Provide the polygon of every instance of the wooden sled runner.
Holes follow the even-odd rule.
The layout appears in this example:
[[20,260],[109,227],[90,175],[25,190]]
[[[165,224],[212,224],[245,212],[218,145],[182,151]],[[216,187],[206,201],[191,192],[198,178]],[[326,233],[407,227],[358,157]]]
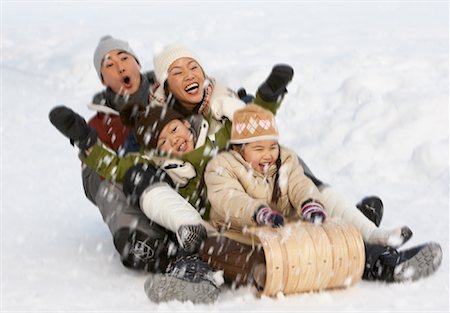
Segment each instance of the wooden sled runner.
[[361,279],[365,263],[365,254],[363,240],[358,230],[351,224],[338,220],[329,219],[323,225],[315,225],[301,221],[288,224],[281,228],[261,227],[250,229],[250,233],[260,241],[264,251],[266,262],[266,280],[262,295],[273,296],[280,292],[288,294],[342,287],[353,285]]

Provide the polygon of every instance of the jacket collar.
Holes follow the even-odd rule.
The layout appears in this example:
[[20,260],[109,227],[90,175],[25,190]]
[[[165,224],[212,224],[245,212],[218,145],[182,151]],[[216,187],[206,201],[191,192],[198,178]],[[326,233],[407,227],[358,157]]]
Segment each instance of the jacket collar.
[[193,134],[195,142],[195,149],[196,149],[204,145],[206,141],[207,133],[208,135],[209,126],[208,122],[202,116],[197,114],[198,115],[193,115],[188,118],[188,120],[191,125],[191,131]]
[[139,88],[134,94],[125,96],[121,96],[116,94],[108,87],[103,93],[104,99],[98,104],[94,103],[88,104],[88,108],[95,111],[107,114],[118,115],[121,109],[128,103],[141,103],[147,105],[149,100],[149,96],[151,83],[151,72],[145,75],[141,74],[141,83]]
[[253,169],[250,163],[246,162],[242,156],[239,152],[233,150],[229,150],[229,151],[234,157],[246,170],[248,172],[252,174],[252,176],[257,177],[263,178],[267,177],[271,177],[275,176],[277,169],[275,164],[271,165],[266,173],[260,173],[260,172]]

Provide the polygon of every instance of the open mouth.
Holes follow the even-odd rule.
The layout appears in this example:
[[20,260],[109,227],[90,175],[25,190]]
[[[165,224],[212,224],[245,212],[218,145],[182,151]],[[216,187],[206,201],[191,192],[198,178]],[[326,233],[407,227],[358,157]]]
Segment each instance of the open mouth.
[[187,147],[187,143],[185,142],[184,142],[178,147],[178,151],[180,152],[184,152],[185,151]]
[[125,76],[123,79],[123,82],[126,87],[130,87],[131,85],[131,80],[129,76]]
[[262,173],[263,171],[263,173],[267,172],[270,166],[270,163],[261,163],[260,162],[259,167]]
[[191,84],[187,86],[186,85],[185,91],[190,94],[195,94],[199,89],[199,84],[197,83],[193,83]]

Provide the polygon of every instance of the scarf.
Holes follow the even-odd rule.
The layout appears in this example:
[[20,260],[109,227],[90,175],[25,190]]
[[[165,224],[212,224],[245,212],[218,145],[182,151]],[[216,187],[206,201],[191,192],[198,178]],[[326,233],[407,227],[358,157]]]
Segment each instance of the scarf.
[[150,88],[151,81],[149,75],[141,75],[141,82],[138,90],[134,94],[130,95],[126,95],[122,96],[115,93],[108,87],[105,92],[106,104],[109,107],[119,112],[126,104],[131,102],[136,103],[142,104],[146,106],[148,103]]
[[215,79],[206,77],[207,86],[204,90],[204,93],[202,101],[194,107],[192,111],[188,110],[176,99],[170,93],[166,97],[166,94],[164,90],[164,86],[158,83],[155,83],[151,86],[150,91],[149,99],[151,104],[155,105],[164,106],[166,105],[173,108],[184,116],[187,117],[193,114],[199,114],[203,115],[208,120],[210,113],[210,102],[213,91],[214,91]]

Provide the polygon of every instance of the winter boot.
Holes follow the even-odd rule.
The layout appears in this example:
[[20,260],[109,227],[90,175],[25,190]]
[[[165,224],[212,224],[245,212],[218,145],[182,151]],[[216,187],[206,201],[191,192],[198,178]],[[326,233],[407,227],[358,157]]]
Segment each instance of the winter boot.
[[281,101],[282,97],[288,92],[286,88],[288,84],[292,79],[294,72],[292,66],[281,64],[279,64],[274,66],[271,72],[265,82],[258,88],[257,92],[264,101],[269,102],[276,102]]
[[187,301],[191,301],[194,303],[213,303],[218,297],[220,290],[219,286],[223,283],[223,279],[222,272],[216,272],[200,259],[198,255],[188,255],[182,252],[177,257],[174,261],[168,268],[166,274],[150,274],[145,283],[145,291],[149,299],[156,303],[165,302],[173,300],[177,300],[182,302]]
[[379,280],[389,282],[397,282],[414,281],[428,276],[435,272],[439,267],[442,261],[442,251],[440,245],[433,242],[424,244],[402,251],[398,251],[390,247],[386,247],[376,260],[371,265],[371,255],[367,255],[365,277],[370,280]]
[[139,269],[151,272],[160,272],[167,267],[168,263],[167,254],[167,250],[170,243],[167,238],[153,237],[138,230],[134,230],[123,228],[114,234],[114,243],[118,251],[120,252],[123,265],[129,268],[135,269]]
[[247,92],[245,88],[240,88],[237,92],[238,96],[243,102],[247,104],[252,102],[254,100],[254,96],[250,94],[247,94]]
[[392,247],[397,248],[401,246],[407,242],[411,238],[413,234],[411,230],[408,226],[399,227],[391,230],[386,230],[377,228],[372,232],[370,236],[366,241],[371,244],[378,244]]
[[356,206],[362,213],[378,227],[380,225],[383,214],[383,204],[380,198],[376,196],[370,196],[362,199]]
[[184,250],[190,254],[198,252],[202,244],[207,237],[207,233],[206,229],[203,225],[199,224],[197,225],[184,225],[180,226],[177,232],[177,238]]
[[259,290],[260,291],[264,289],[265,284],[266,280],[266,265],[263,263],[258,263],[260,264],[256,264],[253,269],[252,272],[253,281],[258,291]]
[[97,134],[95,130],[89,126],[87,124],[83,117],[82,117],[73,111],[69,108],[64,106],[57,106],[51,110],[49,114],[49,118],[51,122],[63,135],[69,139],[72,145],[74,144],[82,150],[86,150],[96,143],[97,139]]

